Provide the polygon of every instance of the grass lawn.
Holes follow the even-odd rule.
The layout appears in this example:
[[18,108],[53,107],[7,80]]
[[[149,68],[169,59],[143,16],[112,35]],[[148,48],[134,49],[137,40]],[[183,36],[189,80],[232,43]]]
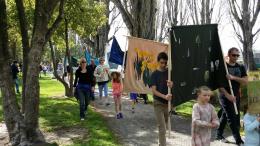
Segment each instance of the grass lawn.
[[[90,108],[87,119],[84,121],[80,121],[79,116],[79,107],[77,102],[75,98],[60,98],[58,97],[64,94],[64,90],[63,86],[59,82],[55,80],[51,80],[50,77],[42,77],[40,80],[40,115],[39,120],[40,126],[44,131],[53,132],[60,129],[74,127],[84,128],[87,129],[87,134],[83,135],[83,139],[73,139],[73,143],[72,146],[118,146],[120,145],[118,141],[112,132],[108,128],[101,115],[95,112]],[[4,120],[3,119],[2,102],[2,97],[0,100],[0,121]],[[57,98],[52,98],[55,97]],[[22,97],[17,97],[20,98]]]

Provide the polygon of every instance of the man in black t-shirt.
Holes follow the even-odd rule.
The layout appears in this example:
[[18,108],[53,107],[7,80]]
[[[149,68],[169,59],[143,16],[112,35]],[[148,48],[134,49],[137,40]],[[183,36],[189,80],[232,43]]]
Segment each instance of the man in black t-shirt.
[[244,143],[241,138],[239,131],[240,127],[240,114],[236,115],[235,110],[233,104],[235,102],[238,108],[238,112],[239,114],[240,100],[240,85],[244,85],[247,84],[248,80],[246,70],[244,66],[237,63],[237,62],[239,55],[239,51],[238,49],[233,47],[233,48],[229,49],[228,54],[229,60],[227,63],[228,70],[229,74],[227,75],[227,79],[231,80],[232,88],[233,88],[234,96],[232,96],[228,84],[223,83],[220,87],[219,90],[221,95],[220,98],[221,109],[218,114],[220,119],[220,125],[217,131],[217,140],[221,140],[223,142],[229,142],[223,137],[223,133],[226,125],[228,123],[232,132],[232,133],[237,145],[243,144]]
[[160,52],[157,58],[157,60],[159,64],[159,68],[155,71],[152,73],[151,80],[151,85],[153,94],[154,102],[154,110],[158,126],[159,130],[159,146],[166,146],[166,129],[168,121],[169,114],[168,107],[168,101],[171,100],[172,96],[171,94],[168,94],[168,87],[172,88],[173,84],[171,81],[168,81],[168,69],[166,68],[167,64],[168,57],[166,53],[164,52]]

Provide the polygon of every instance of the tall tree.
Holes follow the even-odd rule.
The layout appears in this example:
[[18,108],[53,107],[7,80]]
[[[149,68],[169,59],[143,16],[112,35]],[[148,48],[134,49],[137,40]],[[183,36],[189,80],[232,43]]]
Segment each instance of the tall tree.
[[[15,93],[11,76],[9,64],[3,60],[10,60],[9,48],[8,43],[6,6],[5,0],[1,0],[0,3],[0,24],[1,28],[0,39],[0,63],[0,69],[1,73],[0,77],[5,86],[1,85],[1,90],[3,98],[3,105],[5,123],[6,123],[12,145],[34,145],[37,141],[41,141],[40,134],[38,128],[39,104],[39,67],[46,42],[50,39],[51,36],[58,26],[61,20],[62,20],[64,0],[36,0],[35,5],[33,29],[32,28],[31,38],[28,50],[30,51],[22,53],[27,53],[29,54],[22,59],[27,59],[27,63],[23,64],[27,68],[27,72],[25,75],[26,81],[23,86],[24,94],[25,99],[21,102],[24,102],[24,115],[20,112]],[[17,6],[19,13],[19,18],[22,35],[23,42],[28,43],[26,36],[28,31],[28,27],[26,27],[26,19],[23,18],[24,7],[22,6],[23,0],[21,4],[18,0],[17,2]],[[55,10],[59,4],[59,14],[52,24],[51,21],[53,14]],[[28,44],[24,44],[23,47],[27,47]]]
[[[220,22],[221,18],[222,14],[223,16],[223,11],[221,11],[221,10],[223,6],[223,1],[221,0],[188,0],[186,1],[189,8],[189,10],[193,25],[194,24],[207,24],[216,23]],[[213,17],[214,15],[218,17]]]
[[155,15],[157,10],[156,5],[157,7],[156,0],[132,0],[128,1],[124,0],[111,0],[117,7],[118,8],[127,27],[131,35],[137,37],[153,40],[155,39],[155,25],[156,15]]
[[[69,37],[69,34],[76,35],[80,37],[87,37],[90,35],[96,35],[96,29],[103,25],[106,21],[105,13],[104,11],[105,7],[103,3],[93,2],[89,0],[68,0],[66,3],[64,13],[64,18],[60,26],[53,37],[55,37],[55,42],[50,41],[49,44],[50,49],[51,47],[51,52],[52,60],[54,68],[54,76],[62,83],[65,88],[65,95],[69,97],[73,96],[73,75],[72,73],[70,74],[69,83],[66,82],[64,78],[60,77],[57,72],[57,61],[56,63],[57,58],[56,54],[57,48],[53,48],[53,44],[58,44],[58,42],[59,38],[63,38],[63,43],[59,42],[60,43],[65,45],[61,47],[65,49],[65,55],[62,57],[66,57],[68,61],[69,67],[71,71],[72,69],[72,63],[71,59],[73,50],[71,46],[76,43],[72,43],[73,37]],[[67,66],[67,62],[64,66],[65,67]],[[84,56],[83,52],[81,55]],[[79,49],[78,47],[75,48]]]
[[[169,27],[175,26],[178,25],[184,25],[188,23],[188,19],[189,17],[188,12],[188,8],[184,0],[164,0],[161,2],[161,6],[160,4],[158,4],[158,8],[159,12],[157,12],[157,24],[156,28],[157,32],[156,39],[157,40],[161,42],[162,41],[168,36],[167,34]],[[168,27],[168,28],[166,27],[167,25]]]
[[[229,0],[230,12],[232,16],[231,20],[234,19],[232,22],[233,27],[240,42],[242,43],[243,47],[243,58],[246,65],[249,70],[257,70],[256,65],[254,60],[253,47],[254,39],[256,39],[256,35],[260,32],[260,26],[256,24],[260,9],[260,1],[258,0],[241,0],[240,6],[237,1],[238,0]],[[239,27],[235,27],[237,23]],[[257,31],[253,32],[253,30],[254,29]]]
[[109,16],[111,12],[109,8],[110,0],[101,0],[101,2],[103,2],[105,6],[105,18],[107,19],[104,24],[99,27],[95,28],[97,29],[97,33],[94,35],[92,35],[89,37],[84,38],[84,42],[90,47],[94,49],[92,52],[93,54],[91,55],[98,57],[103,57],[105,52],[105,47],[106,45],[109,41],[108,34],[110,30],[110,25],[108,19],[109,21]]

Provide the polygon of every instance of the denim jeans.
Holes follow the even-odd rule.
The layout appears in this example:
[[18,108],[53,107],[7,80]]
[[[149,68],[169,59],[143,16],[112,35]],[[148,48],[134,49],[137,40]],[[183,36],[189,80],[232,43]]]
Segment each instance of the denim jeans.
[[108,87],[107,83],[103,83],[105,84],[98,85],[99,91],[99,97],[102,97],[103,95],[103,90],[104,88],[104,93],[105,97],[108,97]]
[[80,104],[80,118],[85,118],[86,114],[85,116],[85,113],[87,110],[90,100],[91,90],[87,90],[83,88],[79,88],[77,89],[78,95],[78,96]]

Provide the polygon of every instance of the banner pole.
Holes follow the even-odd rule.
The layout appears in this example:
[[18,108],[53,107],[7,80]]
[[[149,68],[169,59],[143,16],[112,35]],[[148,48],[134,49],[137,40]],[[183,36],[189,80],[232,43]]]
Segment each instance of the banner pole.
[[[221,48],[221,50],[223,58],[225,69],[227,76],[229,74],[226,61],[224,55],[224,54],[222,50],[222,46],[220,40],[219,38],[219,40]],[[228,82],[230,90],[232,96],[234,96],[233,88],[232,87],[231,80],[228,79]],[[236,102],[233,102],[233,104],[235,111],[236,115],[240,114],[238,112],[238,111],[237,107]],[[218,35],[219,37],[219,32]]]
[[125,67],[124,69],[125,63],[126,54],[127,40],[128,40],[126,36],[126,40],[124,50],[125,51],[124,54],[122,66],[121,73],[121,82],[123,86],[122,90],[125,86],[124,85],[124,80],[123,79],[125,75],[124,73]]
[[124,54],[122,66],[121,72],[123,73],[125,64],[126,53],[127,41],[127,36],[126,39],[124,50]]
[[[171,63],[171,37],[170,30],[168,31],[169,35],[169,39],[168,54],[168,81],[171,81],[171,66],[172,68]],[[168,115],[169,113],[168,118],[168,134],[170,135],[168,135],[170,139],[171,133],[171,100],[168,100]],[[171,89],[172,88],[168,87],[168,94],[171,94]]]

